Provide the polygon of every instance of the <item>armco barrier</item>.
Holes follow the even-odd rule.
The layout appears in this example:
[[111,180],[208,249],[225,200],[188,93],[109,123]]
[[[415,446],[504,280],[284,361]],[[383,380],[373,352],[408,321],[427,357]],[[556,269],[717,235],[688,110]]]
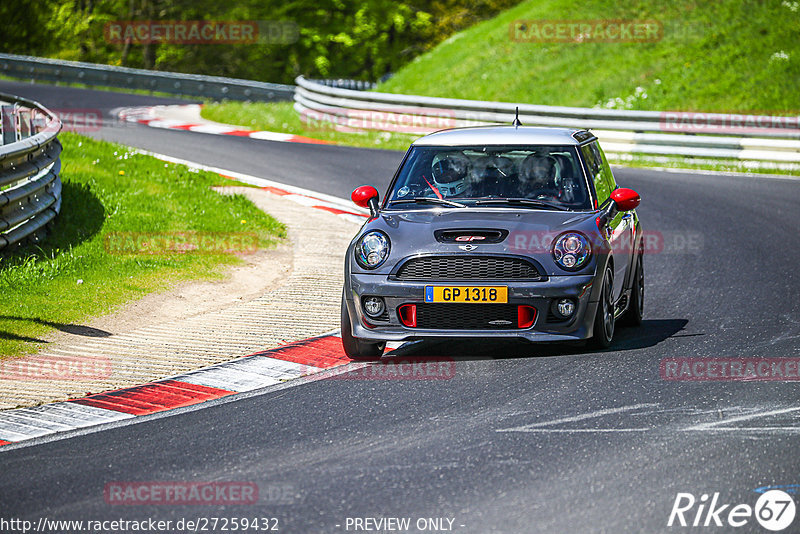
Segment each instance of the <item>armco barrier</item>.
[[105,65],[8,54],[0,54],[0,75],[16,78],[56,82],[79,83],[88,85],[143,90],[213,99],[249,100],[258,101],[291,101],[294,91],[294,86],[215,76],[196,75],[138,69]]
[[[733,159],[793,163],[800,162],[800,117],[779,117],[623,110],[547,106],[428,97],[344,89],[301,77],[296,78],[295,109],[310,121],[330,122],[347,129],[374,129],[424,134],[441,128],[503,123],[511,124],[518,106],[521,123],[531,126],[556,126],[592,129],[608,153],[641,154]],[[693,128],[691,120],[701,124]]]
[[57,138],[62,124],[55,115],[38,103],[19,97],[0,93],[0,122],[2,130],[2,143],[0,147],[0,250],[25,239],[38,241],[46,225],[52,221],[60,211],[61,203],[60,161],[61,145]]

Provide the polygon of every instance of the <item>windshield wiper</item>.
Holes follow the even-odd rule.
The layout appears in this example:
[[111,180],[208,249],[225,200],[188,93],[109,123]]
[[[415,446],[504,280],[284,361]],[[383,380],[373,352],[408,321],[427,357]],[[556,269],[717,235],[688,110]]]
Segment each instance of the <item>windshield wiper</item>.
[[561,205],[540,200],[523,198],[499,198],[497,199],[479,200],[475,202],[475,205],[488,204],[506,204],[539,207],[564,211],[569,211],[569,208]]
[[432,203],[462,208],[466,207],[465,205],[460,203],[448,200],[436,198],[426,197],[414,197],[416,198],[394,200],[390,201],[389,205],[400,203],[408,203],[412,202],[419,203]]

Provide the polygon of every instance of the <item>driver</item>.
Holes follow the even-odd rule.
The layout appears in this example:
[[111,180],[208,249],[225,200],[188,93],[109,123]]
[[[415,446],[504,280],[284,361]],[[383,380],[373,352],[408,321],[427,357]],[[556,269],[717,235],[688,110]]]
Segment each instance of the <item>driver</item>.
[[455,151],[437,154],[433,159],[431,170],[434,184],[429,184],[443,197],[450,197],[455,196],[465,191],[467,187],[466,181],[468,172],[470,168],[470,160],[461,152]]
[[541,199],[548,198],[558,199],[559,193],[556,183],[558,174],[558,164],[553,156],[532,154],[525,158],[521,164],[519,179],[519,196],[525,198],[537,198]]

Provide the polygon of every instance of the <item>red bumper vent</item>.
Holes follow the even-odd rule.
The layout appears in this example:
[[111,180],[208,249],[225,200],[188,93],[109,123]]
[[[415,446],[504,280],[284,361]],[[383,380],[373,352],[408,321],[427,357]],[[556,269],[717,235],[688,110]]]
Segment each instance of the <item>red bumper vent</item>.
[[417,308],[416,304],[405,304],[400,306],[398,310],[400,320],[403,325],[407,327],[414,328],[417,326]]
[[518,322],[518,328],[523,329],[532,327],[535,321],[536,315],[536,310],[534,307],[525,305],[519,305],[517,310]]

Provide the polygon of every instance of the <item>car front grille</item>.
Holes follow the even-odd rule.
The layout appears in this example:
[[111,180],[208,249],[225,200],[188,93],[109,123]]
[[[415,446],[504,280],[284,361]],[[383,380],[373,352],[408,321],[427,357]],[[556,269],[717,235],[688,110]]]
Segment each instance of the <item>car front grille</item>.
[[535,266],[530,262],[524,259],[515,257],[489,256],[455,256],[431,256],[412,258],[401,266],[396,275],[397,280],[435,281],[456,280],[502,280],[506,279],[525,280],[539,280],[541,275]]
[[493,304],[421,303],[417,305],[417,328],[428,329],[469,330],[513,330],[518,329],[518,317],[517,304]]

